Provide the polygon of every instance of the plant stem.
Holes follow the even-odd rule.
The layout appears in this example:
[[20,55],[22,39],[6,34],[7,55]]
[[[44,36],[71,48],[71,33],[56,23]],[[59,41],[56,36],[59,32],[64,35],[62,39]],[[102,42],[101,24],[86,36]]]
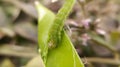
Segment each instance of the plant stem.
[[[120,65],[120,60],[117,60],[109,58],[101,58],[94,57],[90,58],[86,58],[89,65],[89,61],[91,63],[98,63],[111,64],[116,65]],[[81,59],[84,60],[84,58]]]

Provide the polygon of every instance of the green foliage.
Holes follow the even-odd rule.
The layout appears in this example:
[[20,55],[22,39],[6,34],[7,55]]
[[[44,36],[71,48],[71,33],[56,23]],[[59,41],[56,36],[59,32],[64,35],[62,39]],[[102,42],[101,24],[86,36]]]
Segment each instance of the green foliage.
[[[62,28],[63,28],[64,21],[70,12],[72,7],[75,2],[74,0],[67,0],[64,6],[62,7],[65,7],[61,9],[60,12],[59,11],[56,17],[55,16],[52,12],[41,5],[38,2],[36,3],[39,16],[38,31],[38,37],[39,45],[41,52],[42,57],[46,65],[46,67],[84,67],[84,66],[79,57],[73,45],[65,32]],[[55,45],[57,44],[57,47],[49,49],[49,47],[50,43],[49,45],[48,41],[50,37],[51,39],[50,40],[54,42],[54,41],[56,42],[50,45]],[[59,35],[60,36],[61,41],[57,43],[56,41],[54,40],[57,39],[59,39]],[[55,38],[56,39],[51,38],[50,36],[50,35],[55,36]],[[65,9],[68,9],[67,7],[69,7],[69,9],[68,11]],[[51,31],[52,29],[52,33]],[[58,34],[62,34],[60,35]],[[59,25],[56,25],[57,24]]]
[[53,23],[55,16],[53,13],[41,5],[39,4],[35,4],[37,5],[38,15],[39,13],[38,17],[39,15],[38,22],[38,32],[39,36],[38,34],[38,40],[39,46],[41,50],[41,54],[43,59],[44,59],[44,62],[46,62],[45,59],[46,61],[48,50],[48,42],[49,34],[48,36],[49,32],[49,31]]

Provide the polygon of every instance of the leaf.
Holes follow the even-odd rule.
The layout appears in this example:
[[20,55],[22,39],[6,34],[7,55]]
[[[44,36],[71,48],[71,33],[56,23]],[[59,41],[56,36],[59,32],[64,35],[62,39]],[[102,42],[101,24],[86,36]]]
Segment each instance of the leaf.
[[[48,49],[48,44],[47,43],[49,42],[47,41],[49,37],[48,33],[49,35],[49,31],[53,23],[55,17],[54,13],[53,13],[49,10],[47,9],[43,6],[37,2],[36,1],[36,5],[38,12],[38,17],[39,15],[38,22],[38,42],[41,52],[42,59],[45,55],[46,56],[47,55]],[[44,58],[44,60],[45,60],[45,59]],[[45,57],[45,58],[46,58],[46,57]]]
[[113,52],[116,52],[115,46],[114,48],[110,43],[107,42],[102,38],[96,34],[92,32],[90,32],[88,33],[92,40],[93,41],[97,43],[97,44],[107,48],[108,49]]
[[7,16],[9,20],[7,20],[10,24],[10,20],[12,23],[19,15],[21,10],[15,6],[8,4],[6,5],[2,5],[3,9]]
[[29,21],[25,22],[27,21],[21,21],[23,22],[19,22],[15,25],[14,29],[16,33],[25,38],[34,42],[37,42],[37,27],[36,27],[31,23]]
[[[62,40],[60,44],[55,48],[48,51],[46,66],[47,67],[84,67],[84,66],[79,57],[74,47],[73,46],[73,45],[65,32],[62,32]],[[55,18],[54,12],[53,14],[50,10],[49,10],[45,8],[45,7],[41,5],[37,2],[37,6],[39,18],[38,29],[38,40],[40,48],[42,53],[41,54],[43,55],[47,53],[46,50],[47,48],[48,50],[48,46],[47,41],[49,37],[49,31],[51,27],[54,22],[53,22]]]
[[25,4],[27,3],[20,2],[19,0],[0,0],[7,3],[9,3],[16,6],[25,12],[25,13],[34,18],[37,18],[37,11],[36,11],[34,6],[29,3]]
[[54,49],[49,51],[48,54],[47,67],[84,67],[84,66],[79,57],[73,45],[65,32],[63,34],[62,43],[58,45],[58,47]]
[[28,47],[18,46],[11,44],[2,44],[0,47],[0,55],[10,56],[21,57],[29,58],[34,57],[38,55],[37,52],[36,52],[34,47]]
[[7,27],[9,28],[5,27],[1,27],[0,30],[0,34],[3,34],[1,35],[0,36],[1,39],[2,37],[1,36],[5,36],[14,37],[15,35],[15,33],[11,28]]
[[7,22],[8,18],[3,10],[2,6],[1,8],[0,6],[0,19],[1,17],[0,23],[0,27],[4,27],[8,25],[9,25],[9,24],[8,20]]
[[0,67],[15,67],[15,65],[10,61],[11,60],[7,58],[5,59],[4,59]]
[[32,60],[29,61],[25,67],[44,67],[44,64],[41,57],[39,56],[34,57]]

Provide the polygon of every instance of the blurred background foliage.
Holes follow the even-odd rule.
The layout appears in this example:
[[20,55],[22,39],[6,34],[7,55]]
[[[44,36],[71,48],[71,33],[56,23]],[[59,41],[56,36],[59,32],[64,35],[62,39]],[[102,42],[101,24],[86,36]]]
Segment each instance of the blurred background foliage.
[[[85,65],[85,67],[118,67],[120,64],[120,57],[119,59],[120,51],[120,5],[120,1],[118,0],[77,0],[75,5],[69,17],[66,21],[65,26],[65,28],[73,43],[77,51]],[[37,55],[39,55],[37,47],[37,12],[35,8],[34,3],[35,0],[0,0],[0,67],[43,67],[41,59],[41,57]],[[57,12],[64,2],[64,0],[40,0],[38,1],[51,10],[55,13],[57,13]]]

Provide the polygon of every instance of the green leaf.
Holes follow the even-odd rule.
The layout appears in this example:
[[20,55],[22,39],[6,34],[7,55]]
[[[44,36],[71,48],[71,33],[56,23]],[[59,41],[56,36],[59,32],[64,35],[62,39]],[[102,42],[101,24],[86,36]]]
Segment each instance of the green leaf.
[[49,32],[49,31],[53,23],[55,17],[54,13],[53,13],[49,10],[47,9],[43,6],[37,2],[36,1],[36,5],[38,12],[38,18],[39,16],[38,21],[38,41],[41,52],[41,55],[44,61],[45,62],[46,62],[45,59],[46,61],[48,50],[48,44],[49,34],[48,36]]
[[[53,26],[55,22],[54,23],[55,15],[56,14],[52,13],[52,12],[41,5],[37,3],[36,6],[37,4],[37,8],[39,16],[38,20],[39,18],[38,29],[38,36],[39,46],[41,50],[42,59],[43,59],[46,65],[46,67],[84,67],[84,66],[79,57],[73,45],[67,35],[64,31],[62,32],[61,33],[62,36],[61,43],[59,43],[57,47],[49,50],[48,52],[48,42],[47,42],[49,38],[50,33],[52,35],[54,32],[49,33],[49,30],[50,32],[52,26]],[[52,29],[54,29],[53,27]],[[56,31],[56,28],[55,29]]]
[[84,66],[79,57],[73,45],[65,32],[63,34],[62,43],[57,46],[59,47],[54,48],[56,49],[51,50],[48,52],[47,67],[84,67]]

